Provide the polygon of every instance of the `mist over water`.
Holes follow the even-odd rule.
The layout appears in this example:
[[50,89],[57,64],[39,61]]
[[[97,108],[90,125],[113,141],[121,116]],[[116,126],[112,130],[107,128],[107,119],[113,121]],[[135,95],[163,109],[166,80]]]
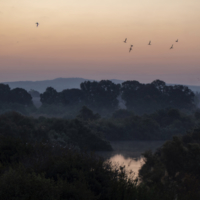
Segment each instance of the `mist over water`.
[[105,152],[96,152],[100,155],[104,157],[107,161],[111,161],[114,166],[125,166],[125,167],[128,172],[132,170],[135,174],[137,176],[139,170],[144,163],[143,156],[142,158],[142,153],[143,153],[148,150],[152,150],[153,152],[158,148],[162,146],[162,144],[166,141],[114,141],[110,142],[113,149],[113,151]]

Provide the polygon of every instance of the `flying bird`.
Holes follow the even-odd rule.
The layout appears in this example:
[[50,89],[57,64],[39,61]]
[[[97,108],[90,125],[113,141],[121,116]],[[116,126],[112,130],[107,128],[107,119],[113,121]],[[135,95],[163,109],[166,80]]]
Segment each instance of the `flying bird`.
[[178,42],[178,39],[175,41]]
[[39,23],[37,21],[36,24],[37,28],[39,25]]
[[149,41],[148,45],[151,45],[151,41]]
[[127,39],[126,37],[125,40],[122,42],[126,43]]
[[131,52],[133,45],[131,45],[129,50],[129,54]]
[[172,46],[171,45],[170,49],[173,49],[173,43]]

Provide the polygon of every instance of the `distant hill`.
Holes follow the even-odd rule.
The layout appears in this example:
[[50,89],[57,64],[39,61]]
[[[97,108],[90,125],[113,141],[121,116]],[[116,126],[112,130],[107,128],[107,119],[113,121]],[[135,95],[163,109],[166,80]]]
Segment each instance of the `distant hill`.
[[[52,80],[34,81],[26,81],[8,82],[4,82],[4,84],[8,84],[9,85],[11,89],[16,88],[22,88],[28,91],[29,91],[32,89],[42,93],[46,90],[47,87],[52,87],[58,91],[59,92],[65,89],[78,88],[80,88],[80,84],[85,81],[95,81],[91,79],[77,78],[57,78]],[[111,81],[115,83],[116,84],[124,82],[123,80],[112,79]]]
[[78,88],[80,88],[80,83],[81,83],[90,79],[76,78],[56,78],[58,79],[40,81],[27,81],[9,82],[4,82],[4,83],[9,85],[11,89],[19,87],[20,88],[22,88],[28,91],[31,89],[33,89],[41,93],[42,93],[45,91],[47,87],[52,87],[58,91],[59,92],[65,89]]
[[[4,82],[4,84],[8,84],[9,85],[11,89],[19,87],[20,88],[22,88],[28,91],[29,91],[32,89],[42,93],[46,90],[47,87],[52,87],[58,91],[59,92],[65,89],[78,88],[80,88],[80,84],[85,81],[95,81],[91,79],[77,78],[57,78],[52,80],[34,81],[27,81],[9,82]],[[200,86],[188,85],[187,85],[192,91],[196,92],[200,92]],[[112,79],[111,80],[112,82],[116,84],[120,84],[124,82],[124,80]],[[173,84],[167,84],[170,85],[175,85]]]

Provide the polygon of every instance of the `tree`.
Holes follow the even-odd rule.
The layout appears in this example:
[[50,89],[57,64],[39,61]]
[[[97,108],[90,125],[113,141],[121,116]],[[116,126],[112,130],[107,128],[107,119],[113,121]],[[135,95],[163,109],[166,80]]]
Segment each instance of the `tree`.
[[76,117],[86,121],[90,120],[91,121],[99,119],[101,117],[98,113],[94,114],[92,110],[91,110],[85,106],[84,105],[80,111],[79,115]]
[[83,102],[84,98],[83,95],[83,91],[79,89],[65,89],[67,90],[63,90],[61,93],[62,98],[62,102],[64,105],[71,104],[69,105],[77,104]]
[[121,92],[122,94],[122,99],[125,100],[127,108],[141,114],[145,113],[149,113],[162,108],[173,107],[171,108],[188,109],[194,108],[194,94],[188,87],[180,85],[168,86],[163,81],[159,80],[155,80],[150,84],[141,84],[137,81],[127,81],[123,83],[122,84]]
[[138,101],[138,90],[142,87],[142,83],[141,85],[138,81],[126,81],[122,83],[121,91],[122,97],[122,98],[126,103],[126,107],[129,109],[133,110],[135,106],[137,106],[139,102]]
[[193,92],[187,86],[179,85],[173,85],[175,86],[170,86],[166,87],[166,92],[168,103],[171,107],[180,108],[178,109],[184,108],[189,109],[194,107],[194,96],[195,96]]
[[125,109],[120,109],[116,111],[115,111],[112,116],[113,119],[124,119],[128,118],[135,115],[134,114],[134,113]]
[[9,85],[1,84],[0,85],[0,102],[2,102],[6,103],[10,101],[9,94],[10,96],[10,89]]
[[[144,153],[144,158],[145,163],[142,167],[139,173],[140,177],[143,181],[144,184],[156,186],[158,190],[161,189],[165,190],[165,191],[173,189],[175,193],[181,199],[200,199],[200,194],[199,190],[200,184],[199,180],[200,176],[199,164],[200,162],[200,130],[197,129],[192,132],[180,137],[174,136],[172,141],[168,141],[160,148],[154,153],[148,152]],[[196,197],[191,198],[194,194]],[[188,197],[184,196],[188,195]]]
[[115,84],[111,81],[107,80],[103,80],[99,82],[95,81],[91,82],[92,81],[86,81],[82,83],[80,85],[84,95],[85,101],[86,104],[91,106],[94,107],[98,108],[115,109],[118,107],[118,102],[117,97],[119,96],[120,92],[120,84]]
[[32,98],[30,94],[24,89],[20,88],[16,88],[12,90],[11,89],[10,96],[10,101],[13,103],[17,103],[25,105],[33,105]]
[[43,94],[40,94],[40,100],[42,103],[43,104],[57,104],[61,103],[62,99],[61,101],[61,96],[54,88],[50,87],[49,86]]
[[161,95],[159,91],[154,84],[141,84],[137,81],[127,81],[123,83],[122,84],[122,90],[121,88],[122,94],[122,98],[126,101],[126,105],[128,109],[133,110],[137,113],[147,113],[152,112],[157,108],[159,104],[160,96]]
[[164,93],[166,85],[167,84],[163,81],[156,79],[158,80],[154,80],[151,84],[155,86],[161,93]]
[[199,120],[200,118],[200,109],[199,108],[195,111],[194,115],[197,120]]

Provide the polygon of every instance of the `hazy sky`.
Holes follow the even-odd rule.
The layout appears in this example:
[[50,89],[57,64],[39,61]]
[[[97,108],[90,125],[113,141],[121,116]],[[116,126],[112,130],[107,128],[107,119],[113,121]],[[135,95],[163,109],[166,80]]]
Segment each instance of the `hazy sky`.
[[[78,77],[94,79],[114,79],[130,80],[134,79],[143,82],[149,82],[156,79],[161,79],[169,83],[176,83],[200,85],[200,0],[0,0],[0,82],[6,81],[29,80],[41,80],[62,77]],[[131,53],[128,52],[130,44],[134,45]],[[150,39],[152,42],[152,46],[147,45]],[[174,44],[174,49],[169,49],[172,44]],[[36,22],[39,22],[39,28],[36,27]],[[122,42],[128,37],[126,44]],[[178,44],[174,41],[179,38]]]

